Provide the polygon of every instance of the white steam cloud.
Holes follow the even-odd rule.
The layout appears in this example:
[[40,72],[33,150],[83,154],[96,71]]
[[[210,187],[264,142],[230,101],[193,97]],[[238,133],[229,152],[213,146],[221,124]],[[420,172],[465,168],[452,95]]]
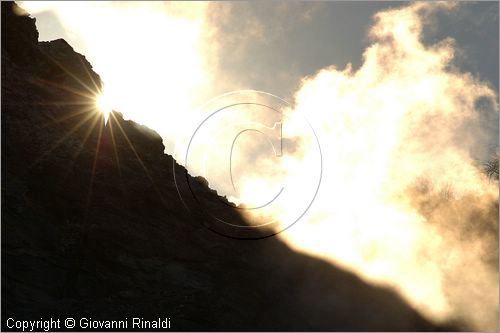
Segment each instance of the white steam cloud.
[[[429,47],[422,44],[423,19],[433,11],[451,5],[430,3],[416,3],[409,6],[378,13],[370,33],[374,43],[364,51],[364,62],[359,70],[327,68],[304,80],[295,97],[295,111],[305,114],[318,134],[324,155],[324,175],[319,194],[305,218],[282,236],[293,248],[320,256],[357,273],[368,281],[395,288],[417,309],[429,318],[438,322],[453,321],[473,330],[497,330],[498,321],[498,186],[485,176],[476,157],[491,144],[491,139],[481,124],[480,112],[498,112],[497,95],[488,85],[453,68],[454,43],[450,38]],[[299,155],[301,159],[309,159],[308,152],[315,147],[305,145]],[[278,216],[296,203],[284,201],[282,209],[275,211]],[[486,110],[479,111],[479,104],[489,105]],[[261,172],[260,179],[267,177]]]

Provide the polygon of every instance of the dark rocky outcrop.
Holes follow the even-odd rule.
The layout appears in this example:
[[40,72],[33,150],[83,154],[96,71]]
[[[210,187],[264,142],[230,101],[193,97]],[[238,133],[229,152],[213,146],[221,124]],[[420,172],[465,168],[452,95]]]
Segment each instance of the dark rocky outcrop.
[[[320,260],[295,252],[274,237],[252,242],[221,237],[203,226],[204,215],[195,208],[188,211],[180,200],[173,178],[173,158],[165,154],[161,138],[114,113],[105,127],[102,116],[94,109],[93,96],[100,88],[100,80],[84,57],[76,53],[65,41],[39,42],[34,20],[25,15],[14,15],[14,3],[2,2],[2,328],[6,330],[6,318],[37,319],[41,317],[109,319],[170,317],[173,330],[340,330],[344,331],[387,330],[435,330],[439,328],[425,320],[391,291],[368,285],[355,276]],[[220,198],[202,182],[195,182],[205,202],[220,202]],[[241,223],[246,222],[227,206],[220,205],[221,214],[226,214]],[[175,170],[177,179],[186,179],[185,169],[178,165]],[[185,181],[180,187],[181,192],[188,190]],[[195,204],[186,198],[187,207]]]
[[2,4],[2,19],[1,23],[2,39],[2,59],[9,55],[12,56],[12,62],[18,64],[25,65],[29,65],[33,59],[39,55],[38,45],[38,32],[35,23],[35,19],[30,18],[26,12],[12,2],[10,3]]

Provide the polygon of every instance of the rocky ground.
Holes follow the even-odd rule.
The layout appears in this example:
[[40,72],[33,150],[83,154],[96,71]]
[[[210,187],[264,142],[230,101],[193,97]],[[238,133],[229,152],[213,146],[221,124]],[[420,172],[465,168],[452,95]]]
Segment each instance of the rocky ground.
[[[171,317],[172,330],[292,330],[340,330],[345,331],[436,330],[443,329],[425,320],[391,291],[366,284],[354,275],[322,261],[293,251],[274,237],[255,241],[244,241],[223,237],[211,231],[204,225],[207,218],[190,199],[185,200],[190,211],[183,206],[174,183],[173,158],[163,153],[164,147],[158,134],[123,118],[115,112],[106,127],[101,115],[95,110],[93,98],[100,86],[100,79],[83,56],[77,53],[63,40],[39,42],[34,20],[26,15],[17,15],[12,2],[2,2],[2,77],[1,81],[2,159],[2,328],[6,329],[6,318],[35,319],[46,316],[103,319]],[[221,199],[203,183],[189,177],[204,202],[213,202],[222,215],[244,224],[244,220],[231,209],[221,203]],[[177,179],[186,179],[186,170],[177,164],[175,171]],[[181,191],[188,191],[185,181],[180,186]]]

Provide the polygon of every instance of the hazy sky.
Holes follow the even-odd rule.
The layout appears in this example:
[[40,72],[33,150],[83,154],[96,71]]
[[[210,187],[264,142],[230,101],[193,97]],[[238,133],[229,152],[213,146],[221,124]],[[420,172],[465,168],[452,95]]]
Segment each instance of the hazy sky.
[[[79,7],[48,2],[44,4],[24,3],[36,18],[41,40],[64,38],[78,51],[85,55],[108,86],[118,91],[118,109],[128,118],[152,127],[165,137],[166,152],[172,153],[174,140],[178,140],[180,127],[167,127],[170,112],[196,108],[215,96],[239,89],[254,89],[272,93],[291,102],[303,79],[331,65],[342,70],[349,62],[356,71],[362,63],[363,52],[372,42],[367,33],[374,22],[373,15],[382,10],[401,6],[405,2],[361,1],[347,2],[254,1],[220,2],[173,3],[147,2],[79,3]],[[453,9],[437,12],[426,17],[423,28],[424,44],[429,46],[447,38],[455,39],[453,65],[461,72],[468,72],[488,83],[498,92],[499,67],[498,2],[460,2]],[[201,24],[191,30],[202,29],[182,35],[183,27],[173,24],[159,25],[162,20],[182,17]],[[498,136],[498,115],[482,115],[485,129],[493,138]],[[183,128],[182,133],[193,130]],[[146,107],[148,111],[137,112]]]
[[[210,3],[214,10],[210,15],[212,25],[216,27],[219,40],[231,42],[223,43],[218,55],[226,76],[237,77],[242,87],[258,89],[275,93],[286,98],[296,86],[301,77],[313,74],[320,69],[332,65],[342,68],[349,62],[356,68],[360,65],[363,50],[370,43],[366,36],[368,28],[373,24],[372,15],[381,9],[399,6],[402,2],[367,2],[363,1],[347,2],[297,2],[293,1],[251,2]],[[458,8],[448,13],[438,13],[434,22],[426,27],[426,40],[435,41],[448,36],[456,39],[458,47],[464,51],[456,58],[456,63],[461,69],[469,71],[492,83],[498,92],[498,39],[498,2],[461,2]],[[36,18],[41,40],[66,39],[81,53],[86,54],[86,45],[77,33],[66,30],[52,11],[43,11],[34,15]],[[230,15],[222,15],[221,7],[230,11]]]

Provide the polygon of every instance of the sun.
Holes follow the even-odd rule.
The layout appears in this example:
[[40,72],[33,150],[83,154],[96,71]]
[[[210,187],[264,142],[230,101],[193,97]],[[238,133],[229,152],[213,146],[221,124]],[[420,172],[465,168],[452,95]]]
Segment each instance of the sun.
[[97,95],[95,99],[96,106],[99,111],[99,112],[103,113],[105,123],[107,123],[109,116],[109,115],[113,108],[111,100],[104,93],[100,93],[102,94]]

